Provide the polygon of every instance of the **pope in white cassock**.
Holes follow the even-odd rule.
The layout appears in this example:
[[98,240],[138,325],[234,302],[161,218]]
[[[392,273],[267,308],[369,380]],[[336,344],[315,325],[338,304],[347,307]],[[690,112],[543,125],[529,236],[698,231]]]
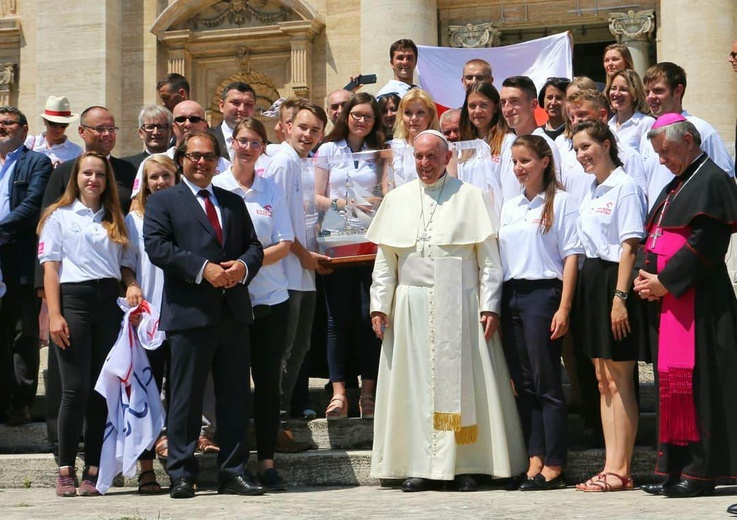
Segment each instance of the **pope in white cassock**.
[[448,143],[439,131],[429,130],[418,134],[414,142],[418,178],[392,191],[384,199],[365,237],[379,245],[371,290],[371,316],[375,333],[383,340],[377,388],[371,475],[375,478],[404,478],[403,491],[421,491],[430,488],[433,481],[455,480],[456,488],[465,492],[477,489],[471,473],[502,477],[517,476],[527,468],[527,457],[513,393],[497,329],[502,285],[502,270],[489,202],[479,189],[446,174],[445,168],[451,157]]

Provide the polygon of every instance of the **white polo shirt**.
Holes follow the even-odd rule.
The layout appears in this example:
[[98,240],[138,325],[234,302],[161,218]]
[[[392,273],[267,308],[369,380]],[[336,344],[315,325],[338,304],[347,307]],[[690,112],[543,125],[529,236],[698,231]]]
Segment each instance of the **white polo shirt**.
[[[573,147],[571,139],[562,134],[555,141],[561,156],[561,175],[559,179],[567,192],[571,194],[576,204],[579,205],[589,190],[592,176],[586,173],[576,157],[576,153]],[[622,162],[625,173],[632,177],[639,190],[641,203],[646,207],[647,180],[645,175],[643,158],[634,149],[621,142],[617,138],[618,156]]]
[[265,153],[262,153],[257,160],[255,166],[255,173],[259,176],[263,176],[265,171],[268,167],[270,163],[273,156],[280,151],[282,145],[287,146],[283,143],[281,144],[267,143]]
[[506,202],[502,208],[499,241],[504,280],[534,280],[563,279],[564,259],[569,256],[583,254],[583,248],[578,237],[576,225],[578,217],[578,210],[569,194],[559,190],[555,195],[553,206],[554,221],[549,231],[543,234],[541,226],[546,198],[544,193],[537,194],[531,201],[523,194]]
[[62,143],[49,146],[45,139],[45,132],[38,136],[29,136],[26,140],[25,145],[30,149],[48,156],[52,162],[54,167],[63,162],[75,159],[83,153],[83,148],[67,139]]
[[110,240],[107,231],[101,223],[105,213],[104,208],[94,212],[76,199],[71,205],[58,208],[49,216],[45,222],[39,238],[38,255],[41,264],[51,261],[60,262],[59,277],[60,283],[72,283],[111,278],[121,280],[121,267],[135,268],[135,262],[124,249],[122,245]]
[[623,143],[632,148],[639,153],[640,149],[640,144],[642,136],[647,134],[653,125],[655,121],[654,117],[636,111],[632,116],[617,128],[616,114],[608,121],[608,125],[612,131],[617,137],[619,143]]
[[612,262],[619,262],[622,250],[621,243],[630,238],[645,238],[644,224],[645,211],[641,203],[635,181],[618,166],[602,184],[597,184],[596,179],[591,175],[592,180],[589,189],[585,195],[580,207],[577,223],[578,234],[587,258],[599,258]]
[[[523,188],[513,171],[514,166],[512,160],[512,146],[517,137],[515,135],[514,139],[505,140],[501,158],[500,169],[499,171],[503,202],[510,200],[519,196]],[[561,179],[561,160],[559,151],[554,141],[549,138],[542,128],[537,127],[531,134],[543,137],[551,148],[553,156],[557,178]]]
[[400,98],[404,96],[409,90],[415,87],[415,85],[410,85],[402,81],[391,79],[377,92],[376,97],[392,93],[396,93]]
[[[457,150],[458,164],[458,178],[464,182],[474,185],[483,191],[491,200],[495,215],[498,220],[502,207],[502,191],[499,174],[501,154],[492,155],[489,145],[482,139],[476,139],[471,141],[453,143],[453,147]],[[505,136],[503,147],[507,144],[508,140],[514,141],[515,137],[512,133]],[[470,151],[472,155],[462,161],[466,149]]]
[[164,274],[162,270],[151,263],[149,258],[144,249],[143,228],[143,218],[137,212],[130,212],[125,219],[129,237],[129,244],[126,253],[126,257],[131,259],[134,265],[133,269],[136,275],[136,280],[141,289],[144,299],[151,303],[155,309],[160,310],[162,300],[164,280]]
[[[316,223],[310,218],[308,231],[305,207],[311,200],[314,207],[314,179],[309,178],[309,171],[303,176],[303,166],[311,159],[303,160],[289,144],[283,144],[278,153],[273,156],[268,167],[264,173],[263,177],[272,180],[279,186],[284,194],[290,221],[295,238],[307,249],[312,249]],[[282,260],[288,283],[288,289],[299,291],[316,291],[314,272],[302,268],[298,258],[292,251]],[[306,241],[309,233],[311,242]]]
[[[702,143],[700,147],[709,157],[713,161],[731,177],[735,177],[735,171],[733,162],[720,136],[710,124],[702,119],[690,115],[686,110],[681,113],[696,127],[701,137]],[[659,156],[654,150],[650,141],[645,133],[642,138],[640,148],[645,166],[645,172],[648,182],[647,191],[649,204],[648,209],[654,204],[663,189],[674,177],[671,171],[660,163]]]
[[[272,180],[255,175],[251,188],[246,191],[233,176],[232,170],[228,169],[213,179],[213,185],[237,194],[243,199],[252,221],[259,240],[264,249],[284,241],[292,243],[294,237],[285,199],[280,187]],[[283,265],[285,261],[281,260],[271,265],[263,265],[249,285],[249,292],[253,305],[275,305],[288,300],[288,283]]]
[[[315,157],[315,167],[328,171],[329,177],[329,199],[347,198],[349,188],[359,188],[359,194],[366,194],[375,195],[381,193],[381,173],[378,168],[377,153],[362,154],[360,160],[353,161],[353,154],[346,140],[328,142],[321,145]],[[365,152],[369,151],[365,142],[361,151]],[[350,179],[352,186],[347,186]]]
[[[163,154],[153,154],[146,158],[139,166],[134,182],[132,190],[131,198],[135,198],[140,191],[142,180],[143,182],[143,169],[146,162],[149,158],[158,155],[165,155],[172,159],[174,158],[174,154],[176,150],[176,146],[172,146]],[[228,169],[231,165],[230,161],[227,160],[222,157],[219,157],[215,173],[217,175]]]

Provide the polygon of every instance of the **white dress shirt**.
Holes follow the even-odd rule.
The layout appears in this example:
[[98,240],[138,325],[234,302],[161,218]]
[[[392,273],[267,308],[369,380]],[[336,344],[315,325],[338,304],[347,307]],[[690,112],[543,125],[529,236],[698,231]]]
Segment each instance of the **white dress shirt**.
[[632,116],[623,123],[617,127],[616,113],[609,121],[608,124],[613,133],[617,136],[619,142],[627,145],[639,153],[642,136],[647,134],[655,122],[654,118],[640,112],[635,112]]

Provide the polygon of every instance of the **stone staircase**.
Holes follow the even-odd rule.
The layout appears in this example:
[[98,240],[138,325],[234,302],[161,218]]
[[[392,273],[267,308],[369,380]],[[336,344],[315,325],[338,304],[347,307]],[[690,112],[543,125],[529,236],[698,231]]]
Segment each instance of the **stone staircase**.
[[[373,421],[357,418],[358,390],[349,390],[349,419],[329,422],[322,417],[311,421],[291,420],[289,425],[297,440],[312,442],[317,449],[297,454],[276,454],[276,465],[285,480],[294,486],[333,486],[380,485],[379,481],[370,477],[370,467]],[[46,437],[46,427],[44,422],[45,398],[39,394],[33,413],[34,422],[21,427],[0,426],[0,488],[19,487],[49,487],[54,485],[56,464]],[[655,439],[655,416],[656,398],[654,385],[650,382],[640,384],[640,423],[632,468],[633,476],[637,484],[655,480],[653,472],[656,454],[652,446]],[[567,475],[570,483],[581,481],[600,470],[604,459],[604,451],[599,449],[576,449],[582,442],[582,421],[578,415],[569,414],[569,435],[570,445]],[[215,486],[217,481],[216,455],[198,455],[201,471],[199,482],[202,487]],[[320,414],[326,408],[330,395],[323,388],[326,380],[311,380],[311,400],[313,407]],[[156,463],[159,481],[163,484],[168,482],[163,465]],[[126,479],[125,486],[137,486],[135,479]],[[255,453],[250,460],[251,471],[255,472]],[[77,461],[77,468],[84,467],[81,459]],[[391,485],[396,482],[381,481],[382,485]]]

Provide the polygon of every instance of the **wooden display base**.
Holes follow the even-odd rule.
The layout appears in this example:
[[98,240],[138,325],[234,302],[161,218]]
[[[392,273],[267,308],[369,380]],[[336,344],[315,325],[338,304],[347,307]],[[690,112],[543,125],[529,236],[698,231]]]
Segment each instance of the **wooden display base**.
[[329,261],[320,262],[323,266],[333,268],[340,268],[364,266],[373,264],[377,254],[365,254],[363,255],[357,255],[338,257],[334,257]]

